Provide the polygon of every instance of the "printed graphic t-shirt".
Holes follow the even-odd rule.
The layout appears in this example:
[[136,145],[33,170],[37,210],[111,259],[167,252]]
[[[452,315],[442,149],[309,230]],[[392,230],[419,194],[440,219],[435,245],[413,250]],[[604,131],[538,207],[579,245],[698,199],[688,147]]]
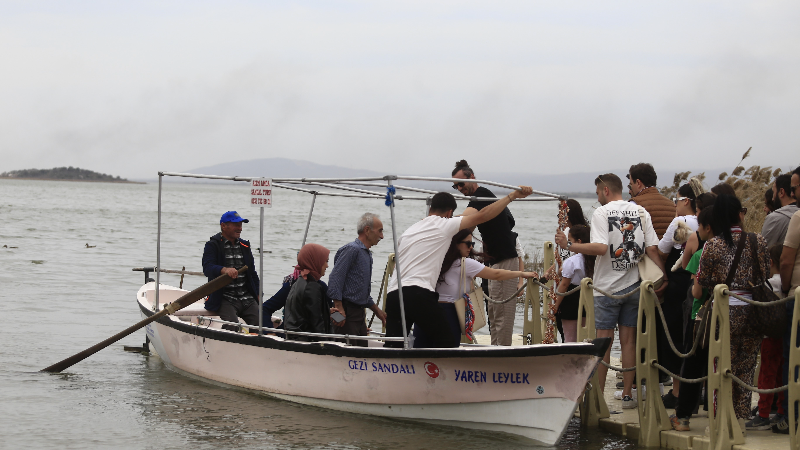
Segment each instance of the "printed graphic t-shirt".
[[[632,285],[639,280],[638,262],[644,257],[646,247],[656,245],[659,241],[653,227],[650,215],[640,206],[618,199],[596,209],[592,216],[590,239],[591,243],[600,243],[607,246],[607,250],[604,254],[597,257],[593,282],[595,286],[609,293],[614,293]],[[599,292],[594,291],[594,296],[603,296]]]
[[[435,215],[431,215],[409,227],[398,240],[398,263],[404,287],[415,286],[434,292],[441,270],[443,261],[452,239],[460,230],[462,216],[448,219]],[[396,269],[390,280],[387,292],[392,292],[398,289]]]

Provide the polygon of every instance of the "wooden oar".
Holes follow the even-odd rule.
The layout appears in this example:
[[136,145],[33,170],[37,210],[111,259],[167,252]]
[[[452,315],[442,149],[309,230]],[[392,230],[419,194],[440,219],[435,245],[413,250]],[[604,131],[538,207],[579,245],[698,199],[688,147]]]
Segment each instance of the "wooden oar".
[[[41,372],[51,372],[56,373],[64,370],[123,338],[140,329],[152,322],[166,315],[171,314],[194,303],[199,300],[224,287],[231,283],[234,279],[229,276],[223,274],[213,280],[182,296],[170,304],[165,305],[164,309],[117,334],[83,351],[46,368],[41,370]],[[239,269],[240,274],[246,271],[249,267],[245,266]]]

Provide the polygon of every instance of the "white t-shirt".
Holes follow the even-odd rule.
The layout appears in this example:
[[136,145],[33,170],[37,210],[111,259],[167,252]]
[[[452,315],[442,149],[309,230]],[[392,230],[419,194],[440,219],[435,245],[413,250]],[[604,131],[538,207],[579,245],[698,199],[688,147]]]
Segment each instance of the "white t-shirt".
[[[452,239],[460,229],[462,217],[456,217],[448,219],[440,216],[431,215],[416,223],[407,229],[398,240],[398,259],[403,286],[417,286],[433,292],[440,274],[441,266]],[[397,277],[397,270],[391,277],[387,292],[398,290]]]
[[768,280],[772,288],[774,293],[780,298],[784,298],[781,288],[781,281],[780,274],[776,274]]
[[[632,285],[639,280],[638,262],[644,257],[646,247],[657,245],[659,241],[653,227],[650,215],[643,208],[632,203],[621,200],[616,200],[608,203],[596,209],[592,216],[591,225],[590,242],[604,244],[610,249],[602,255],[598,256],[596,262],[593,282],[594,286],[610,293],[614,293]],[[593,296],[602,296],[596,289]],[[641,216],[644,217],[644,231],[643,227]]]
[[678,227],[678,222],[685,222],[693,231],[697,231],[698,227],[697,217],[694,215],[689,215],[687,216],[679,216],[673,219],[662,238],[658,244],[658,249],[663,253],[670,253],[673,248],[680,250],[683,248],[683,244],[676,243],[674,240],[674,234]]
[[562,267],[562,277],[570,279],[570,283],[576,285],[580,285],[581,281],[586,275],[584,254],[575,254],[564,261]]
[[520,240],[517,236],[515,245],[517,256],[520,258],[524,258],[525,252]]
[[[443,281],[439,281],[436,286],[436,292],[439,293],[439,301],[454,303],[464,292],[464,287],[460,285],[461,281],[461,259],[457,259],[453,264],[449,270],[444,274]],[[471,258],[466,258],[465,262],[466,290],[468,293],[471,289],[474,277],[485,268],[485,265]]]

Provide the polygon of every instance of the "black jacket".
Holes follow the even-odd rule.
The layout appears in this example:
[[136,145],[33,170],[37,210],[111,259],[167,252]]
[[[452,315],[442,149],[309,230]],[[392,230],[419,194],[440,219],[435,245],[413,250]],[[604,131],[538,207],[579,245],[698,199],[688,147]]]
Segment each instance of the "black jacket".
[[[224,240],[220,232],[210,238],[205,245],[202,261],[203,271],[210,281],[220,276],[225,261]],[[249,267],[246,273],[245,284],[253,297],[258,299],[259,287],[259,278],[256,269],[249,241],[239,239],[243,258],[243,263]],[[222,290],[218,290],[209,295],[208,299],[205,303],[205,309],[212,311],[218,311],[220,307],[222,299]]]
[[[300,277],[294,283],[288,296],[284,309],[284,329],[288,331],[296,331],[318,333],[331,333],[330,310],[325,297],[325,291],[319,281],[313,280],[310,276],[308,280]],[[286,335],[289,339],[305,341],[316,341],[321,339],[306,336]]]

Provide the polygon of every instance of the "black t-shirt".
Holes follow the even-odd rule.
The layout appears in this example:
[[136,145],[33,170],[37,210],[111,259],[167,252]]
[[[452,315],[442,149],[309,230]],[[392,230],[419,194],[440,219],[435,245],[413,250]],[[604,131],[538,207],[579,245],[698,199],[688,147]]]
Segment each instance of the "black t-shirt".
[[[504,260],[517,257],[516,248],[516,243],[517,233],[512,231],[515,224],[513,216],[507,207],[504,211],[494,218],[478,226],[483,242],[483,247],[484,253],[488,254],[491,258],[490,264],[494,264]],[[476,197],[496,197],[491,191],[480,185],[472,195]],[[480,210],[492,203],[491,202],[481,201],[471,201],[467,206],[475,209]]]

